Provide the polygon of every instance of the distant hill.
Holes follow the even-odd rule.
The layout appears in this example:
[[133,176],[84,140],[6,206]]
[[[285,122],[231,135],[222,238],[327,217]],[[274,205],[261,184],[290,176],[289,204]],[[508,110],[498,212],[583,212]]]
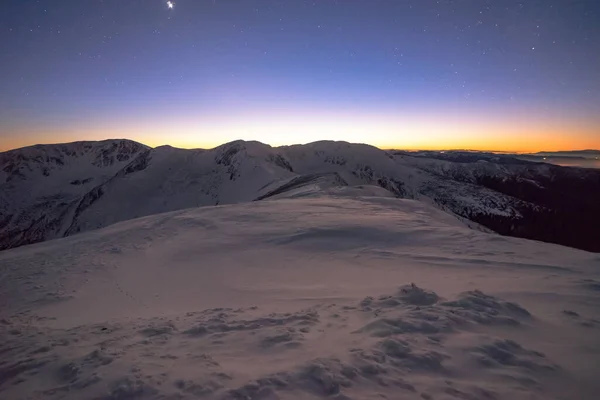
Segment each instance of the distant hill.
[[549,156],[570,157],[574,157],[591,158],[600,157],[600,150],[587,149],[589,150],[564,151],[557,151],[553,152],[545,151],[529,154],[529,155],[544,156]]

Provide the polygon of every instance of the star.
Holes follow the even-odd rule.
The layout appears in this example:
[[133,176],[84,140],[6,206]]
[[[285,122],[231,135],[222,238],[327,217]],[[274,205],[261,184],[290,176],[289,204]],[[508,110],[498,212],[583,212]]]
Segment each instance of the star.
[[171,9],[173,9],[175,4],[171,1],[167,1],[167,3],[166,3],[168,8]]

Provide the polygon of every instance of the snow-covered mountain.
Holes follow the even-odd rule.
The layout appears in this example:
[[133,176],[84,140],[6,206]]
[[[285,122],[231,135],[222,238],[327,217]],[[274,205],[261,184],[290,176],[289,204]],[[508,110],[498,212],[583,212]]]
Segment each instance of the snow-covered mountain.
[[[377,185],[398,197],[421,200],[470,221],[473,227],[486,227],[501,233],[565,244],[590,250],[600,251],[600,244],[586,232],[600,217],[594,205],[600,201],[600,171],[569,169],[486,154],[387,152],[368,145],[323,141],[309,144],[274,148],[258,142],[235,141],[210,150],[185,150],[164,146],[152,149],[131,141],[105,141],[29,147],[0,154],[0,250],[100,228],[124,220],[192,207],[230,204],[270,198],[306,196],[327,188],[361,185]],[[587,210],[588,217],[582,219],[573,214]],[[562,195],[566,185],[570,185],[568,195]]]
[[596,169],[565,167],[544,163],[521,160],[510,155],[470,152],[425,152],[415,153],[393,152],[399,163],[420,169],[436,176],[443,180],[467,184],[485,188],[517,200],[516,202],[508,202],[518,214],[517,218],[508,217],[497,213],[473,213],[469,207],[462,209],[460,196],[450,194],[448,201],[454,204],[452,212],[479,223],[501,234],[528,238],[600,252],[600,243],[595,232],[600,223],[600,170]]
[[80,142],[52,145],[38,145],[0,153],[0,250],[64,236],[77,204],[96,187],[114,176],[141,154],[148,150],[147,146],[128,140],[109,140],[98,142]]

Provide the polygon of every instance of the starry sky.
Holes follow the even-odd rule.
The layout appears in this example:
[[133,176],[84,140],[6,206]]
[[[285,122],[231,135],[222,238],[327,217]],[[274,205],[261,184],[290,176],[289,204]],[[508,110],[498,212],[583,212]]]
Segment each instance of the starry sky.
[[258,140],[275,146],[321,140],[343,140],[373,144],[385,148],[418,149],[468,149],[506,151],[525,151],[600,148],[600,1],[589,0],[172,0],[1,0],[0,11],[0,151],[32,144],[125,137],[154,146],[165,144],[180,147],[213,147],[235,139]]

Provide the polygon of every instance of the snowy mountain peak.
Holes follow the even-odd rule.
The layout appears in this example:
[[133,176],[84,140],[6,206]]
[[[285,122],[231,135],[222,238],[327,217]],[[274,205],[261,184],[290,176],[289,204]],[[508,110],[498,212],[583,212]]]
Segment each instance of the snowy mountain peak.
[[0,223],[0,249],[13,247],[62,236],[71,214],[79,199],[95,187],[110,179],[139,155],[148,150],[147,146],[128,140],[106,140],[98,142],[79,142],[51,145],[38,145],[0,153]]
[[84,159],[84,163],[97,167],[107,167],[129,161],[142,150],[147,149],[145,145],[130,140],[122,139],[120,140],[108,140],[97,142],[84,141],[61,144],[43,145],[36,145],[0,153],[0,182],[7,182],[17,179],[27,179],[39,175],[48,177],[58,170],[69,169],[71,165],[79,159]]

